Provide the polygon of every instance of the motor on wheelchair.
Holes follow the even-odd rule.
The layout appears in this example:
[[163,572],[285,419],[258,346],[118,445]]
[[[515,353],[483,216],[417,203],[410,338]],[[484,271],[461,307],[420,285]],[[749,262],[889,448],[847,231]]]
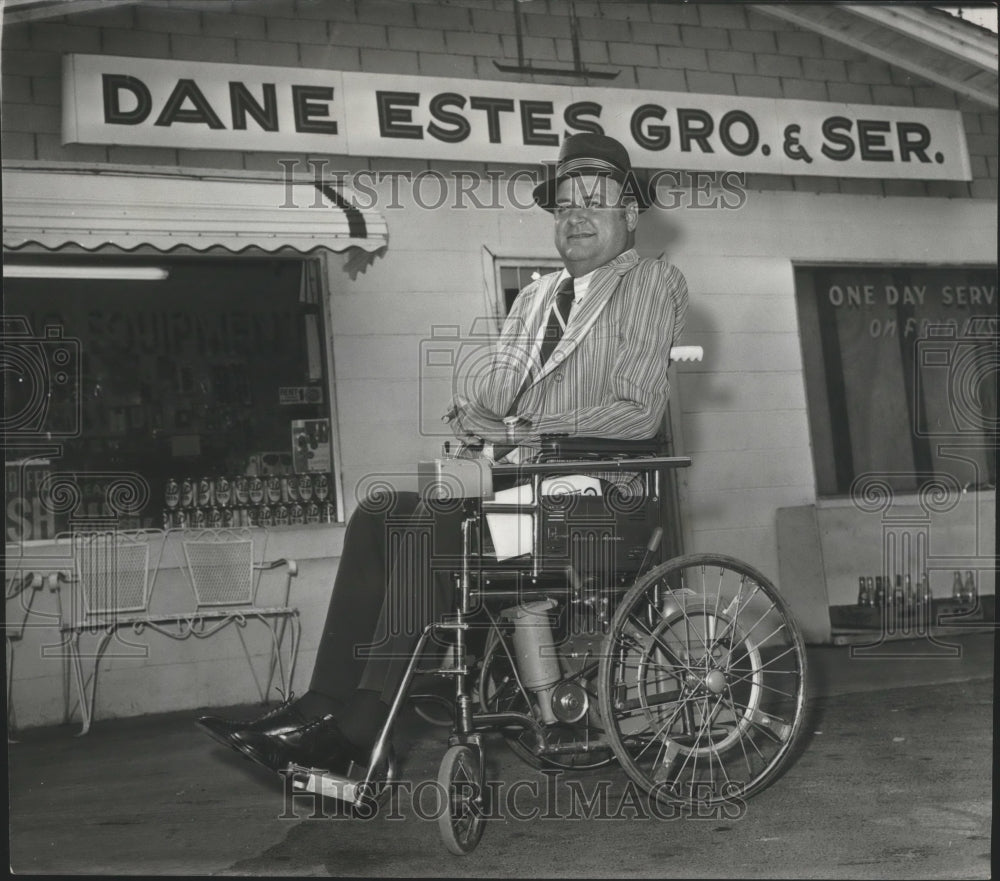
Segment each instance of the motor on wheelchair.
[[[446,805],[438,818],[445,847],[457,855],[473,851],[482,835],[487,810],[484,777],[485,732],[498,732],[519,757],[538,768],[585,769],[618,762],[632,781],[661,803],[694,810],[749,798],[777,779],[794,753],[805,707],[806,657],[801,635],[784,599],[761,573],[733,557],[701,553],[660,560],[660,514],[668,469],[689,466],[690,458],[664,456],[659,443],[563,437],[546,439],[531,462],[498,465],[464,447],[420,467],[422,493],[462,503],[460,568],[455,573],[455,614],[427,625],[420,636],[367,766],[342,776],[324,770],[289,766],[293,787],[357,804],[375,797],[397,774],[389,736],[416,674],[428,673],[454,680],[453,696],[448,702],[449,745],[437,777]],[[444,637],[449,647],[438,665],[420,669],[427,645]]]

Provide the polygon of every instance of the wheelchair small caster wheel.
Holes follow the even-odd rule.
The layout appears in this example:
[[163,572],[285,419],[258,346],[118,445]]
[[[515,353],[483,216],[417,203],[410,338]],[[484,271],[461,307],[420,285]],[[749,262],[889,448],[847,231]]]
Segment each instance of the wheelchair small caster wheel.
[[439,831],[445,847],[454,855],[464,855],[472,852],[478,844],[484,831],[485,813],[483,786],[483,770],[478,751],[468,746],[458,745],[449,748],[442,761],[438,776],[439,792],[443,793],[446,804],[442,804],[438,819]]

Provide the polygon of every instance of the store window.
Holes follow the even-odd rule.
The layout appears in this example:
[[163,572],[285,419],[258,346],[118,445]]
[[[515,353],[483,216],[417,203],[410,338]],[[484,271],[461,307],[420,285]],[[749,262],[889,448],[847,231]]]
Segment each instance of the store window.
[[995,267],[841,266],[798,266],[795,279],[818,496],[847,495],[858,476],[876,474],[895,492],[916,492],[939,475],[950,475],[960,487],[971,490],[995,488],[997,429],[997,272]]
[[[31,261],[30,273],[8,261],[5,282],[5,335],[8,351],[20,349],[27,357],[4,365],[7,460],[7,540],[45,539],[68,528],[70,517],[117,515],[119,526],[275,525],[336,520],[333,440],[319,266],[308,260],[241,257],[230,259],[203,258],[108,262],[50,259]],[[123,474],[138,476],[140,483],[133,506],[109,510],[109,486]],[[71,508],[52,501],[54,475],[66,496],[66,482],[74,484],[77,500]]]

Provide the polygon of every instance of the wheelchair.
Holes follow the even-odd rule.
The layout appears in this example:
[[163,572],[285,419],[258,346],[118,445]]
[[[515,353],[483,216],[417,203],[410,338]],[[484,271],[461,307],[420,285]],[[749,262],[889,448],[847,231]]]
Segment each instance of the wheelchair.
[[[436,782],[444,800],[437,822],[446,849],[459,856],[473,851],[482,836],[488,811],[484,771],[487,733],[498,734],[523,761],[540,768],[587,769],[615,763],[651,798],[673,809],[695,812],[745,800],[774,782],[793,759],[802,730],[806,697],[806,657],[803,639],[785,600],[763,574],[733,557],[701,553],[657,561],[662,532],[659,520],[668,470],[691,465],[687,457],[666,456],[657,442],[548,437],[532,462],[496,465],[463,449],[429,463],[420,483],[429,498],[461,507],[461,555],[454,575],[455,613],[423,628],[366,768],[351,767],[345,775],[293,765],[286,770],[294,789],[332,797],[353,805],[372,804],[397,775],[390,733],[418,673],[451,678],[454,696],[447,701],[450,736]],[[513,515],[526,536],[529,554],[500,555],[490,522],[499,515]],[[612,489],[597,496],[573,490],[569,476],[623,475],[632,490],[628,495]],[[430,642],[448,645],[439,664],[421,668]],[[493,489],[502,481],[521,488],[513,501]]]

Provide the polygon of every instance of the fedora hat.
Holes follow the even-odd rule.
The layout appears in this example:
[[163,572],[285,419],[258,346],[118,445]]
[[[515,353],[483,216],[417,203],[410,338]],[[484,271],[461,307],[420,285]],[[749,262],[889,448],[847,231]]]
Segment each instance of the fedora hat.
[[646,210],[653,202],[648,180],[634,171],[626,148],[617,140],[606,135],[590,133],[577,133],[566,138],[561,146],[557,162],[554,168],[549,168],[544,179],[533,190],[533,200],[549,213],[553,211],[558,183],[569,177],[587,175],[607,176],[621,183],[625,194],[635,198],[640,211]]

